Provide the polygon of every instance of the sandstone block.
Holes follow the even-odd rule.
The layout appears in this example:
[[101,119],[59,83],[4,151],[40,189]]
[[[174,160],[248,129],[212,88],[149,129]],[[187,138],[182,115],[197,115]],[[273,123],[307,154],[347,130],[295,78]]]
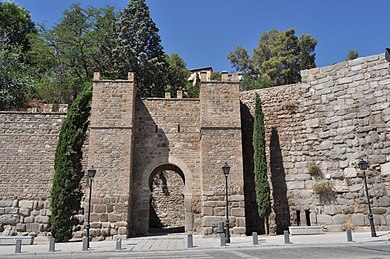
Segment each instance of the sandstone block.
[[108,220],[108,214],[106,213],[102,213],[104,214],[101,214],[99,219],[100,219],[101,222],[107,222]]
[[352,223],[357,226],[363,226],[364,224],[364,220],[365,216],[362,214],[353,214],[352,217]]
[[379,206],[382,207],[390,207],[390,197],[386,196],[382,197],[380,197],[379,200]]
[[386,162],[388,163],[381,164],[380,169],[382,177],[383,176],[385,176],[390,175],[390,162]]
[[32,210],[33,208],[33,203],[35,202],[27,200],[22,200],[20,201],[19,202],[19,207],[24,209],[28,209]]
[[0,207],[4,208],[7,207],[11,207],[12,205],[12,200],[0,200]]
[[23,221],[25,223],[33,223],[34,221],[34,217],[32,216],[28,216],[30,217],[25,217]]
[[121,221],[121,215],[118,215],[110,213],[109,215],[108,213],[108,221],[112,222],[116,222]]
[[231,211],[231,216],[241,217],[245,217],[245,209],[243,208],[232,208]]
[[337,225],[345,224],[346,222],[346,215],[340,214],[336,215],[332,217],[333,224],[339,224]]
[[127,227],[128,223],[126,221],[122,221],[120,222],[115,222],[114,225],[116,227]]
[[43,226],[44,225],[42,225],[38,223],[27,223],[26,226],[26,231],[29,232],[36,232],[36,233],[40,232]]
[[220,209],[218,208],[213,209],[212,207],[203,207],[202,210],[202,214],[205,216],[213,216],[214,210]]
[[231,230],[233,234],[238,235],[242,235],[246,233],[246,228],[244,227],[235,227]]
[[121,235],[127,235],[127,227],[119,227],[118,230],[118,234]]
[[349,186],[349,190],[350,192],[354,192],[358,191],[363,190],[363,184],[355,184],[351,186]]
[[35,222],[38,223],[48,224],[50,220],[48,216],[36,216],[35,218]]
[[92,222],[91,224],[91,228],[101,228],[102,227],[102,223],[100,222]]
[[224,221],[223,217],[213,216],[206,216],[202,218],[202,226],[207,227],[212,227],[218,223],[218,222],[223,221]]
[[7,225],[13,225],[17,223],[18,221],[19,223],[19,219],[18,217],[13,215],[6,214],[4,215],[0,215],[0,224]]
[[19,212],[19,214],[25,217],[30,215],[30,209],[20,209]]
[[317,217],[317,224],[322,225],[331,225],[333,223],[332,218],[332,216],[323,214],[318,214]]
[[8,207],[6,208],[5,209],[5,214],[18,214],[19,212],[19,208],[13,207]]
[[357,176],[357,173],[355,168],[353,168],[347,167],[349,168],[345,168],[344,171],[344,176],[347,178],[353,178]]
[[106,206],[104,205],[97,205],[95,206],[94,207],[94,212],[97,213],[106,213]]

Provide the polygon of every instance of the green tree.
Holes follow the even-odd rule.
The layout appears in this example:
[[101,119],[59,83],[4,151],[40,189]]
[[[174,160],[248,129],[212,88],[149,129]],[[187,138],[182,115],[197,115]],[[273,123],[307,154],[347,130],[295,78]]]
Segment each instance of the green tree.
[[[295,83],[300,81],[300,70],[307,69],[315,67],[315,56],[314,52],[317,41],[316,39],[307,34],[296,37],[294,29],[290,29],[280,33],[276,30],[272,30],[261,35],[257,46],[253,51],[252,57],[249,55],[246,49],[238,47],[227,56],[233,67],[247,75],[244,79],[248,80],[241,87],[245,89]],[[249,85],[253,85],[251,88]]]
[[114,51],[114,55],[116,62],[116,67],[119,77],[126,78],[128,72],[132,70],[135,74],[137,85],[138,94],[143,97],[153,96],[154,97],[162,97],[164,94],[164,90],[167,83],[167,75],[168,65],[158,32],[158,29],[150,16],[149,9],[144,0],[131,0],[120,14],[118,25],[118,41]]
[[51,102],[58,101],[69,103],[76,97],[83,88],[86,83],[92,80],[93,72],[101,70],[103,75],[112,73],[113,64],[111,52],[115,41],[115,33],[114,28],[116,16],[113,7],[98,8],[90,7],[83,7],[79,4],[74,4],[69,9],[64,12],[64,16],[60,22],[51,30],[41,30],[40,35],[31,38],[32,46],[28,56],[33,64],[37,74],[39,75],[37,89],[38,94],[44,99]]
[[258,213],[260,217],[264,220],[265,229],[268,230],[268,216],[271,210],[270,195],[270,190],[267,173],[266,150],[265,148],[266,144],[265,138],[264,115],[262,109],[261,99],[258,94],[256,94],[255,109],[255,113],[253,135],[254,161],[254,170],[256,198],[257,203],[258,207]]
[[12,47],[11,46],[7,47],[1,40],[0,43],[0,110],[15,108],[20,108],[27,99],[31,96],[33,89],[33,79],[32,79],[29,66],[21,62],[21,57],[22,53],[21,48],[16,46]]
[[168,54],[166,58],[169,64],[168,69],[168,89],[167,89],[171,94],[171,96],[175,96],[178,89],[179,90],[185,90],[187,89],[189,84],[188,80],[187,80],[190,75],[190,71],[186,68],[186,64],[184,60],[176,53],[172,53],[169,57]]
[[24,8],[19,6],[15,3],[11,2],[0,2],[0,36],[1,40],[9,46],[13,47],[17,46],[21,48],[22,53],[26,52],[29,48],[29,41],[27,36],[31,33],[37,33],[34,22],[32,22],[30,13]]
[[74,216],[80,212],[81,199],[83,195],[81,188],[80,182],[83,176],[82,166],[81,162],[83,157],[82,148],[85,138],[85,134],[89,123],[90,107],[92,95],[92,85],[90,84],[85,89],[75,100],[71,106],[67,115],[62,124],[56,151],[55,156],[55,171],[51,193],[51,216],[50,220],[51,226],[51,232],[55,239],[59,242],[67,241],[72,238],[73,226],[80,224]]
[[350,50],[347,55],[346,61],[356,59],[358,58],[358,51],[354,50]]

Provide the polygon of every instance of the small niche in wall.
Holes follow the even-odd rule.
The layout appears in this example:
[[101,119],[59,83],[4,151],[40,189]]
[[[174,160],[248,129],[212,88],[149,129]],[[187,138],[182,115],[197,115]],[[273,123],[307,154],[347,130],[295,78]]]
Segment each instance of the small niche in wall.
[[296,222],[297,226],[300,226],[301,224],[300,214],[300,210],[296,210]]
[[311,226],[310,217],[310,210],[305,210],[305,214],[306,218],[307,226]]
[[180,129],[180,124],[178,124],[177,131],[180,132],[181,128]]

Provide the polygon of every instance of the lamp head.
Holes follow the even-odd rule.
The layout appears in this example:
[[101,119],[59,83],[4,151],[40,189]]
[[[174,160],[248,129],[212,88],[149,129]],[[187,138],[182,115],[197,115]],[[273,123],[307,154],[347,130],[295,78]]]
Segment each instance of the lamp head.
[[368,162],[364,160],[361,158],[359,158],[359,160],[358,165],[361,170],[366,170],[368,167]]
[[92,165],[91,168],[88,169],[88,177],[90,178],[94,178],[96,174],[96,170]]
[[229,175],[230,171],[230,167],[227,163],[226,161],[223,167],[222,167],[224,175],[227,176]]
[[390,61],[390,48],[386,48],[385,51],[385,58],[389,63]]

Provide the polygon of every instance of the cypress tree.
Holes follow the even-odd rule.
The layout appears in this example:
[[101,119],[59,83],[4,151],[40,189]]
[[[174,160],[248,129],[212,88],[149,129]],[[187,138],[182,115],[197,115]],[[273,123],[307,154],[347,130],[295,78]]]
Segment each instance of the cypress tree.
[[72,238],[73,227],[80,222],[73,216],[80,212],[81,199],[83,195],[81,188],[80,182],[83,176],[82,165],[82,148],[89,122],[88,119],[90,112],[90,104],[92,96],[92,85],[88,85],[82,93],[75,99],[70,108],[67,116],[62,123],[55,155],[55,171],[51,193],[51,216],[50,220],[51,226],[51,232],[55,239],[59,242],[67,241]]
[[258,94],[256,94],[255,113],[253,135],[254,161],[254,172],[255,182],[256,200],[258,207],[258,213],[260,217],[264,219],[265,229],[267,229],[267,221],[266,219],[269,214],[271,209],[270,198],[270,190],[268,181],[267,170],[266,152],[265,145],[265,138],[264,115],[262,109],[261,100]]
[[142,97],[163,97],[165,88],[167,81],[167,72],[168,64],[163,49],[157,27],[150,16],[149,9],[144,0],[131,0],[120,14],[117,28],[118,32],[118,41],[113,51],[117,73],[119,77],[126,78],[129,71],[135,72],[138,94]]

